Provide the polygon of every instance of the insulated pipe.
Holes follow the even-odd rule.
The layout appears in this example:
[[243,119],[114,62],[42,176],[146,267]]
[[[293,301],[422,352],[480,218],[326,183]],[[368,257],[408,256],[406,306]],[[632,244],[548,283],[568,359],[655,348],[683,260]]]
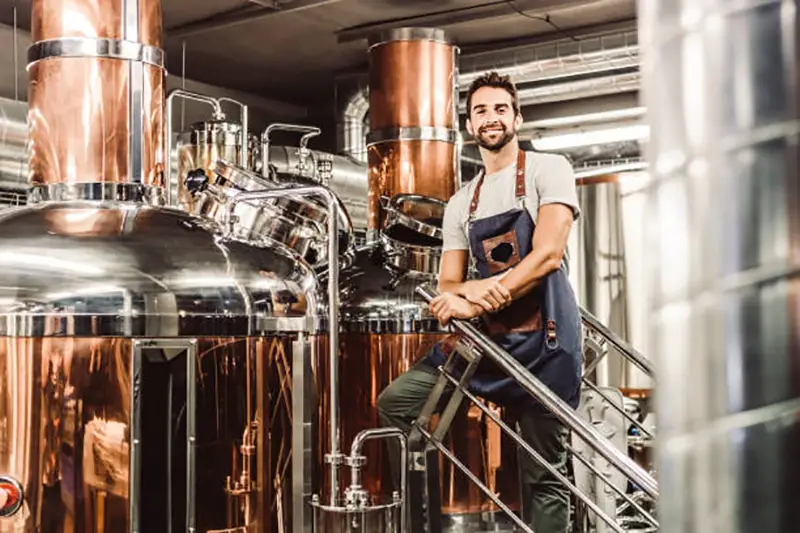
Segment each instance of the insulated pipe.
[[644,99],[652,132],[647,154],[652,180],[647,189],[650,237],[647,254],[650,356],[654,357],[659,376],[656,410],[658,421],[658,469],[662,474],[661,524],[663,533],[800,531],[797,497],[800,492],[800,317],[800,122],[800,12],[797,1],[684,2],[640,0],[638,6],[643,53]]
[[27,103],[15,101],[10,99],[0,98],[0,190],[7,190],[23,192],[28,189],[28,157],[29,159],[27,116],[28,108]]

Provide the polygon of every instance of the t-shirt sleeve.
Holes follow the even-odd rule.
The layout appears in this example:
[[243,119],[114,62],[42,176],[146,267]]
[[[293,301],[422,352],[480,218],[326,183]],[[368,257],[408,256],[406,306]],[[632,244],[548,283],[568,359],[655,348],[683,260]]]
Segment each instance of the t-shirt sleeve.
[[465,230],[466,215],[464,201],[463,203],[464,195],[458,193],[451,198],[446,207],[444,215],[442,231],[443,235],[443,252],[454,250],[469,250],[469,245]]
[[544,164],[537,170],[535,178],[539,201],[539,206],[555,203],[563,204],[571,208],[575,220],[580,216],[580,209],[577,195],[576,182],[572,165],[564,156],[552,155],[542,160]]

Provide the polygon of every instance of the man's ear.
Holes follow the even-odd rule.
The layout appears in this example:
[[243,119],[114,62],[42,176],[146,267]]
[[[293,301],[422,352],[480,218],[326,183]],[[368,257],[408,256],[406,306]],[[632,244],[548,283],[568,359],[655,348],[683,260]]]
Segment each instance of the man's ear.
[[521,114],[521,112],[518,112],[514,120],[515,125],[515,129],[518,130],[521,126],[523,122],[523,118]]
[[470,135],[474,135],[473,130],[473,128],[470,119],[468,118],[466,122],[466,128],[468,132]]

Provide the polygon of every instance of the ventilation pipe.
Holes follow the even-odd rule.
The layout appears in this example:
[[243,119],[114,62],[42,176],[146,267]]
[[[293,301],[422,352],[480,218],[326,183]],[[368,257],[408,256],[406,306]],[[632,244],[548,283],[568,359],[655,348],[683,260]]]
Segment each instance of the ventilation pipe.
[[[639,48],[635,32],[625,32],[620,34],[584,39],[579,42],[559,43],[537,46],[521,52],[511,53],[505,51],[463,56],[459,59],[458,88],[460,92],[466,91],[474,79],[490,69],[511,76],[516,84],[550,82],[537,87],[520,90],[521,105],[536,104],[636,91],[639,87],[639,73],[613,74],[618,70],[637,68],[639,63]],[[339,151],[363,162],[361,154],[366,154],[366,117],[369,105],[368,88],[362,87],[353,92],[352,97],[342,106],[339,119],[340,129]],[[459,103],[459,111],[464,113],[466,103],[463,97]],[[570,81],[555,81],[563,78],[583,78]]]

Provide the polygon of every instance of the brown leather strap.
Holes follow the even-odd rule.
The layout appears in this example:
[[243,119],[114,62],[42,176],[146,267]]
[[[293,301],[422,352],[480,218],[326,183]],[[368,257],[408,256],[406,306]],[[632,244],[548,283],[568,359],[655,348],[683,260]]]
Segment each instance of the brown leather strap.
[[[521,148],[518,152],[516,164],[515,189],[516,198],[524,197],[526,193],[525,174],[525,153]],[[469,215],[472,216],[476,211],[478,206],[481,188],[485,174],[485,170],[482,170],[477,182],[469,208]]]

